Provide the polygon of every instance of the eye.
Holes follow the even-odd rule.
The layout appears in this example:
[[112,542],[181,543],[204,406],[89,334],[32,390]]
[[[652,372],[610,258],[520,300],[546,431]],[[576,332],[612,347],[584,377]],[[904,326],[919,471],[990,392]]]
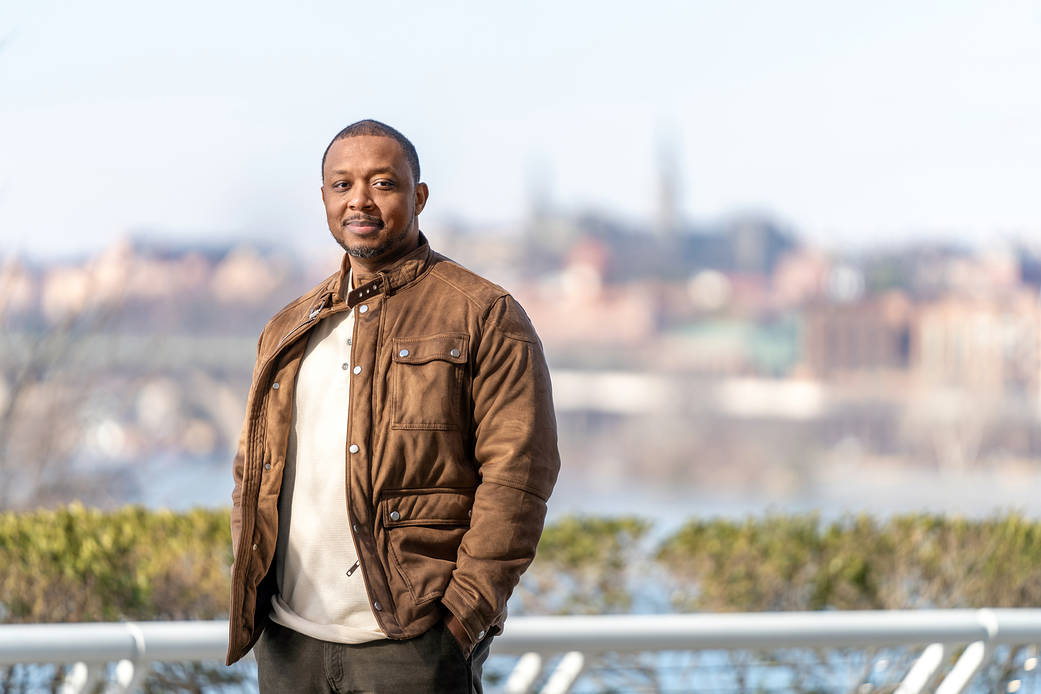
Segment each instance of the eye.
[[384,179],[379,179],[373,183],[374,187],[384,190],[388,190],[394,187],[394,182]]
[[335,181],[331,187],[336,190],[344,190],[348,188],[349,184],[345,181]]

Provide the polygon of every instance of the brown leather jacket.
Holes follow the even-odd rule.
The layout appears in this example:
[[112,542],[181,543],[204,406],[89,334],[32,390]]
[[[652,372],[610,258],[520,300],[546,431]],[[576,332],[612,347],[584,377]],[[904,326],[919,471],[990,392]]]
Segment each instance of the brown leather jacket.
[[232,527],[233,557],[228,665],[245,655],[262,633],[275,583],[273,565],[278,525],[277,506],[288,440],[296,377],[309,332],[323,317],[354,307],[355,313],[346,458],[350,527],[366,589],[380,627],[393,640],[423,634],[449,611],[465,634],[464,651],[487,634],[500,632],[507,599],[534,556],[559,464],[549,376],[540,342],[525,313],[507,292],[435,253],[421,236],[419,249],[375,275],[355,278],[356,289],[345,293],[348,257],[339,271],[274,316],[261,333],[243,430],[234,464]]

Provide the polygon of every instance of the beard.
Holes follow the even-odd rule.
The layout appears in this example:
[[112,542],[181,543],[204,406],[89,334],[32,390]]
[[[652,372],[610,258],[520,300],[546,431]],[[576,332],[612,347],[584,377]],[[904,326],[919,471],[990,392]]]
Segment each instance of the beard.
[[410,227],[405,227],[401,232],[394,236],[388,237],[376,246],[352,246],[348,244],[346,240],[334,237],[337,242],[349,256],[364,259],[368,259],[378,257],[382,255],[392,248],[402,243],[410,231]]

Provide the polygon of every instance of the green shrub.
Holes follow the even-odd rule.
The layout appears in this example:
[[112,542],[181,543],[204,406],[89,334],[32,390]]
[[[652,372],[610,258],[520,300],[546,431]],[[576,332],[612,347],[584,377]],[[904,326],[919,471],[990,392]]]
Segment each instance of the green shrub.
[[[624,612],[633,610],[635,592],[657,586],[665,608],[681,611],[731,611],[1036,606],[1041,603],[1041,523],[1016,514],[976,520],[928,515],[904,515],[879,520],[863,514],[826,522],[813,514],[727,520],[692,520],[659,542],[650,542],[651,523],[637,518],[566,517],[546,526],[535,562],[518,587],[516,604],[527,614]],[[132,506],[107,513],[75,505],[54,510],[0,514],[0,622],[50,622],[208,619],[226,617],[231,553],[227,510],[152,511]]]
[[632,569],[648,562],[647,551],[641,544],[651,527],[649,522],[633,517],[604,518],[570,516],[545,527],[533,565],[523,577],[515,598],[524,612],[530,614],[597,614],[629,611],[632,604]]
[[880,520],[864,515],[823,523],[815,516],[778,516],[739,522],[723,520],[691,521],[662,543],[655,558],[666,567],[673,586],[673,607],[678,610],[728,611],[993,607],[1037,606],[1041,600],[1041,523],[1013,514],[981,520],[914,514]]
[[22,514],[0,513],[0,603],[7,622],[63,622],[129,620],[176,620],[226,617],[231,556],[228,511],[198,509],[182,513],[127,507],[110,513],[74,506]]

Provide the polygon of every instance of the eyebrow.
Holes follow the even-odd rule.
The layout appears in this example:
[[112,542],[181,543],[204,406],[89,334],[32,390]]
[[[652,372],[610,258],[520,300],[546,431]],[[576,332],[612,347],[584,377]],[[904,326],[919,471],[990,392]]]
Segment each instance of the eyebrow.
[[[397,174],[393,169],[387,168],[381,168],[368,172],[367,176],[382,175],[391,175],[396,176]],[[344,175],[348,175],[354,172],[350,171],[350,170],[338,169],[329,173],[334,176]]]

